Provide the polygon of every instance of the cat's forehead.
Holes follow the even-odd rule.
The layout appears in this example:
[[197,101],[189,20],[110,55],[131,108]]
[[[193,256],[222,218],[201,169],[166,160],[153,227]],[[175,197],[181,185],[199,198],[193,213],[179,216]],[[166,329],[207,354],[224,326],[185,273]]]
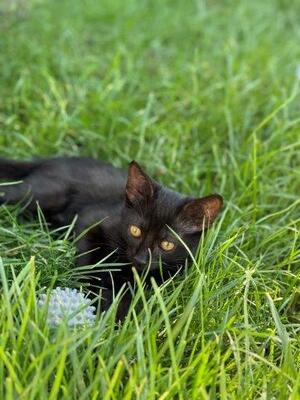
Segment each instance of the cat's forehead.
[[163,188],[158,191],[156,198],[153,203],[153,213],[156,217],[170,222],[174,220],[178,213],[179,208],[183,205],[183,196],[182,196],[176,192],[170,190],[170,189]]
[[167,226],[173,226],[178,214],[178,209],[182,203],[182,197],[176,193],[165,189],[158,192],[153,202],[138,209],[131,210],[131,218],[134,218],[137,224],[142,226],[146,228],[158,231],[163,230],[168,230]]
[[157,210],[155,207],[150,210],[140,210],[140,212],[136,211],[137,210],[132,210],[128,216],[130,223],[133,223],[144,228],[158,230],[160,230],[165,227],[172,222],[172,214],[169,212],[164,212],[161,210]]

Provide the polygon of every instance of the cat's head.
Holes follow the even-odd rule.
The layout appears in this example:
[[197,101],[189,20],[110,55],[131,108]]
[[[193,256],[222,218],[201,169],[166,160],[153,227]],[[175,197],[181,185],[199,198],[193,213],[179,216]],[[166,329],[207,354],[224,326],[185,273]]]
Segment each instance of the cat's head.
[[197,247],[201,234],[216,218],[223,204],[222,196],[215,194],[201,198],[185,197],[162,186],[149,177],[134,160],[129,166],[126,188],[125,202],[122,214],[122,234],[125,245],[124,251],[128,260],[135,266],[138,271],[142,271],[148,268],[152,270],[158,269],[160,265],[165,266],[171,270],[184,264],[188,254],[185,247],[169,228],[176,232],[186,245],[194,252]]

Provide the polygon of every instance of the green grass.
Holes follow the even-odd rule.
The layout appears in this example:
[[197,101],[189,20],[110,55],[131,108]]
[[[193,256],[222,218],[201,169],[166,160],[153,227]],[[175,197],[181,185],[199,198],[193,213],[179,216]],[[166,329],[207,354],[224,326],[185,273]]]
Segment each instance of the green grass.
[[75,250],[65,231],[53,236],[42,221],[21,221],[16,207],[0,208],[1,295],[0,306],[0,399],[275,399],[299,399],[300,330],[299,239],[300,205],[300,143],[299,80],[295,71],[300,64],[300,1],[271,0],[261,1],[102,0],[37,0],[3,1],[0,5],[0,156],[24,158],[65,154],[94,156],[125,167],[132,158],[140,161],[153,176],[172,188],[196,196],[219,191],[226,201],[222,216],[202,241],[197,259],[187,274],[145,293],[141,284],[130,313],[122,327],[113,326],[115,307],[98,319],[95,327],[69,332],[63,325],[56,333],[48,329],[34,299],[44,286],[76,285],[76,275],[71,273]]

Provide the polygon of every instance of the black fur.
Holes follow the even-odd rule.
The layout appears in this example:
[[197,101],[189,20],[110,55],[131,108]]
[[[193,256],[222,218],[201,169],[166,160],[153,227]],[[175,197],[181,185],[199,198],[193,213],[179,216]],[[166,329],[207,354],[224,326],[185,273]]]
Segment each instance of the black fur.
[[[0,186],[0,203],[14,204],[24,200],[26,204],[26,209],[34,213],[39,205],[48,221],[56,226],[65,226],[70,224],[77,214],[77,219],[74,229],[77,236],[86,230],[88,231],[77,241],[78,254],[86,253],[78,258],[77,265],[87,265],[94,264],[116,249],[112,260],[127,263],[117,272],[99,274],[99,279],[90,279],[90,286],[103,288],[103,309],[110,306],[113,296],[113,292],[117,293],[123,285],[133,282],[132,265],[140,272],[147,270],[153,276],[173,274],[183,266],[188,256],[186,249],[172,233],[168,227],[174,230],[191,249],[195,250],[202,232],[216,217],[222,205],[222,197],[216,194],[199,199],[189,198],[165,188],[147,175],[135,161],[129,165],[128,172],[96,160],[87,158],[63,157],[35,161],[17,161],[0,159],[0,179],[7,181],[23,181],[15,184]],[[122,301],[118,316],[121,320],[125,315],[130,302],[130,291]],[[143,233],[139,239],[129,234],[129,225],[137,225]],[[161,242],[166,240],[175,244],[174,250],[167,252],[161,248]]]

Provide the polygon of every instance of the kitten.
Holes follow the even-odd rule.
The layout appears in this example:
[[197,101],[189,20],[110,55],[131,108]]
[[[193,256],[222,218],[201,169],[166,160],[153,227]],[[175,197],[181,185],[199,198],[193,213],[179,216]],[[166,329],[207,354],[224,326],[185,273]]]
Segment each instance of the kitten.
[[[128,264],[120,267],[120,271],[101,272],[98,277],[90,277],[90,285],[102,288],[102,306],[105,311],[110,305],[114,296],[122,287],[133,283],[132,264],[140,274],[147,270],[149,275],[159,278],[161,271],[165,277],[171,275],[183,267],[188,256],[187,250],[169,228],[176,232],[192,251],[196,249],[203,229],[207,228],[217,216],[222,206],[222,197],[216,194],[201,198],[187,197],[168,189],[149,177],[135,161],[129,163],[128,174],[123,170],[93,159],[72,157],[62,157],[50,159],[33,161],[17,161],[0,159],[0,180],[21,182],[16,184],[0,186],[0,204],[14,204],[24,200],[28,211],[35,213],[38,204],[48,221],[55,226],[67,226],[78,216],[73,230],[78,237],[77,246],[77,265],[89,265],[94,264],[114,251],[111,260]],[[120,304],[117,317],[123,320],[129,306],[131,293],[128,289]]]

